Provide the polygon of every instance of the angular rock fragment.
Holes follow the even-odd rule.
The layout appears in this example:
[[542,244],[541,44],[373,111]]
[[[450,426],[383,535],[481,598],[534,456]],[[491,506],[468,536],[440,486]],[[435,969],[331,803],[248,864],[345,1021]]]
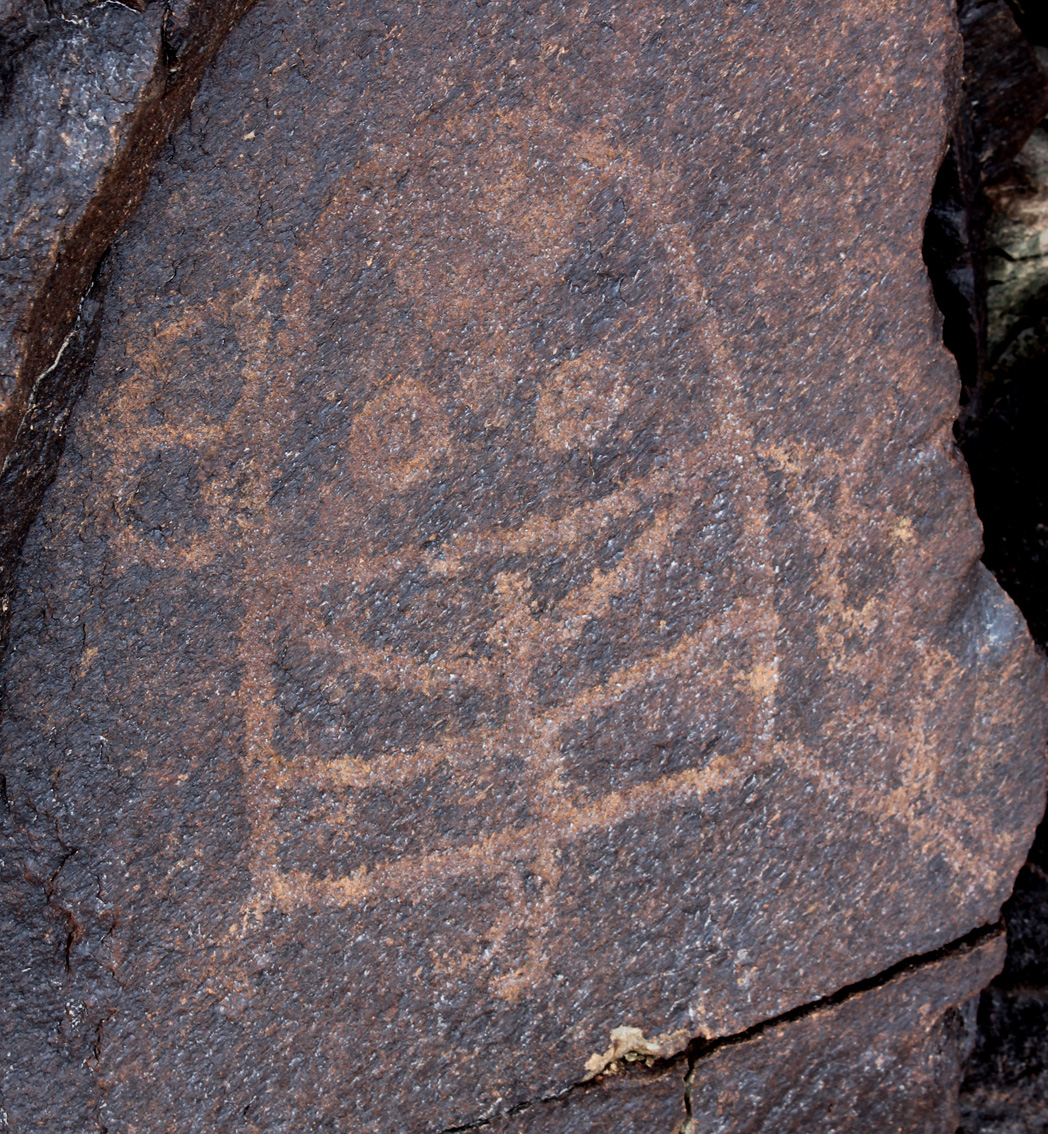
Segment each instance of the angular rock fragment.
[[974,996],[1000,970],[1006,946],[1002,933],[905,972],[880,985],[724,1045],[695,1064],[688,1088],[694,1134],[865,1134],[956,1134],[959,1118],[958,1093],[963,1062],[974,1031]]
[[[1003,378],[1032,356],[1045,338],[1043,327],[1037,326],[1036,319],[1045,304],[1044,294],[1048,291],[1048,126],[1043,124],[1034,131],[1012,165],[1009,175],[987,189],[989,212],[986,235],[988,284],[987,301],[989,366]],[[1043,57],[1048,67],[1048,48],[1043,48]]]
[[932,181],[942,153],[955,32],[946,0],[914,0],[888,12],[861,3],[538,5],[316,6],[270,0],[235,29],[118,249],[92,382],[72,425],[64,464],[27,542],[5,676],[6,897],[19,916],[4,949],[4,1107],[13,1122],[50,1129],[407,1130],[445,1130],[561,1092],[633,1053],[672,1058],[694,1038],[735,1034],[994,922],[1030,841],[1043,794],[1043,673],[1020,617],[983,568],[969,485],[950,438],[958,385],[941,343],[919,246]]
[[986,532],[986,562],[1023,611],[1036,641],[1048,643],[1048,527],[1048,489],[1043,472],[1043,424],[1048,407],[1048,387],[1044,381],[1048,359],[1048,127],[1043,125],[1034,132],[1006,178],[986,190],[989,210],[985,234],[987,253],[987,362],[981,412],[971,426],[965,447],[976,490],[976,499]]
[[938,304],[945,316],[944,341],[957,358],[963,385],[960,433],[963,441],[985,413],[987,369],[997,348],[994,311],[988,311],[994,271],[993,238],[985,232],[994,209],[992,185],[1009,171],[1012,162],[1048,110],[1048,81],[1005,0],[959,0],[958,13],[963,40],[963,77],[950,136],[950,147],[936,181],[925,237],[925,252]]
[[[992,149],[1014,160],[997,164],[993,179],[982,187],[971,248],[983,267],[985,334],[981,352],[959,353],[962,371],[980,368],[979,393],[962,435],[985,539],[984,561],[1021,609],[1040,648],[1048,644],[1048,487],[1044,475],[1044,423],[1048,416],[1048,202],[1048,130],[1042,121],[1017,154],[1016,148],[1048,107],[1044,97],[1048,82],[1033,69],[1034,52],[1045,70],[1048,58],[1042,6],[1011,6],[1034,50],[1012,26],[1005,39],[987,34],[966,37],[965,70],[971,77],[968,102],[982,118],[981,134],[996,137]],[[963,1130],[975,1134],[1020,1134],[1045,1128],[1048,1115],[1048,1030],[1045,1025],[1048,982],[1048,827],[1043,823],[1003,914],[1010,942],[1005,970],[983,994],[978,1011],[978,1036],[962,1090]],[[948,309],[944,335],[957,343],[950,324],[957,313]],[[1007,13],[996,21],[998,32],[1012,24]],[[978,91],[995,93],[995,97],[978,98]]]
[[991,183],[1007,171],[1009,164],[1048,110],[1048,86],[1006,0],[961,0],[958,6],[959,21],[964,43],[964,100],[971,122],[974,145],[974,157],[983,181]]

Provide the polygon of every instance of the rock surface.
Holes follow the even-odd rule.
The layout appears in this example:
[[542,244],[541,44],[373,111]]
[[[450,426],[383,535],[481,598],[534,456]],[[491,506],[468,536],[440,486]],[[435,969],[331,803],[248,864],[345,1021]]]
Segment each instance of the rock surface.
[[76,414],[63,467],[27,543],[6,670],[4,897],[18,916],[4,941],[3,1105],[13,1129],[441,1130],[499,1113],[591,1078],[630,1053],[672,1059],[694,1038],[733,1035],[997,920],[1043,804],[1043,673],[1020,617],[983,568],[969,485],[950,438],[957,394],[920,257],[922,226],[946,131],[955,32],[946,0],[912,0],[888,13],[864,3],[714,4],[391,4],[377,11],[266,0],[234,32],[117,251],[92,384]]
[[873,986],[853,990],[833,1000],[736,1036],[696,1048],[689,1061],[647,1071],[628,1065],[611,1075],[482,1127],[495,1134],[683,1134],[936,1134],[955,1134],[958,1123],[958,1090],[962,1064],[974,1033],[974,996],[1001,967],[1006,946],[1000,931],[895,974]]
[[[1034,130],[1004,176],[987,188],[989,214],[986,233],[987,283],[988,363],[992,371],[1010,372],[1045,342],[1045,334],[1037,324],[1043,317],[1044,293],[1048,291],[1048,127],[1042,123]],[[1048,72],[1048,47],[1039,49],[1042,67]]]
[[963,39],[963,75],[950,136],[950,146],[936,182],[925,237],[925,254],[935,289],[936,300],[945,317],[944,340],[957,359],[963,385],[959,431],[962,441],[984,412],[986,373],[991,348],[987,306],[989,286],[986,229],[993,205],[987,200],[987,188],[1009,171],[1012,162],[1048,109],[1048,83],[1006,0],[958,0],[958,17]]
[[652,1071],[637,1070],[628,1067],[623,1071],[580,1086],[559,1097],[534,1103],[515,1114],[494,1119],[480,1128],[491,1134],[601,1134],[612,1129],[618,1134],[676,1134],[684,1128],[687,1118],[685,1098],[686,1088],[687,1060],[681,1059],[667,1067]]
[[964,1059],[974,1031],[975,994],[999,971],[1005,954],[1003,933],[901,974],[884,983],[793,1019],[758,1030],[755,1036],[725,1044],[705,1059],[699,1059],[691,1073],[688,1092],[693,1134],[914,1134],[956,1134],[959,1118],[958,1091]]
[[92,325],[103,291],[95,277],[101,259],[142,195],[154,155],[185,112],[202,73],[228,31],[251,0],[173,0],[123,3],[92,0],[0,0],[0,293],[0,647],[2,651],[20,547],[58,460],[69,410],[82,389],[91,355]]
[[1008,903],[1008,959],[1003,973],[982,995],[979,1001],[974,1051],[968,1065],[961,1094],[963,1134],[1039,1134],[1048,1127],[1048,949],[1048,857],[1045,846],[1045,829],[1043,825],[1034,852],[1023,869],[1012,900]]
[[1048,94],[1033,51],[1005,0],[960,0],[958,7],[959,24],[964,42],[964,103],[970,120],[974,145],[973,155],[983,181],[990,184],[1004,174],[1048,108]]
[[[1048,648],[1048,486],[1044,474],[1044,424],[1048,419],[1048,156],[1048,128],[1042,122],[1004,175],[987,189],[986,221],[988,348],[985,405],[967,440],[965,450],[972,472],[986,543],[985,561],[1020,606],[1041,649]],[[1038,1134],[1048,1128],[1048,826],[1044,822],[1004,912],[1010,941],[1005,971],[983,995],[978,1014],[978,1041],[967,1073],[962,1096],[965,1134]],[[1048,61],[1048,36],[1042,26],[1037,52],[1043,67]],[[1037,30],[1035,22],[1025,20],[1028,32]]]

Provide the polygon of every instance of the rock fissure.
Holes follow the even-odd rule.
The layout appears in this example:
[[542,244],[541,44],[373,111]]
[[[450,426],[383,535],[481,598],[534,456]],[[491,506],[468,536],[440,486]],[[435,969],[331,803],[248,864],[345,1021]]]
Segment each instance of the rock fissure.
[[700,1061],[725,1047],[746,1042],[773,1028],[804,1019],[814,1013],[829,1010],[867,992],[882,988],[898,977],[908,975],[956,955],[969,952],[985,944],[1002,940],[1004,936],[1004,924],[999,923],[992,926],[980,928],[946,945],[927,953],[908,958],[871,977],[858,981],[827,996],[807,1003],[756,1024],[739,1033],[707,1039],[697,1038],[688,1050],[689,1074],[693,1072]]
[[72,952],[75,942],[82,934],[82,927],[73,910],[67,905],[58,901],[56,897],[59,877],[69,861],[77,855],[79,849],[71,848],[64,853],[58,867],[47,881],[45,892],[45,898],[49,907],[66,922],[66,937],[63,953],[66,972],[72,972]]
[[[971,931],[963,937],[932,951],[906,959],[871,977],[858,981],[827,996],[801,1005],[733,1034],[710,1037],[695,1037],[672,1056],[664,1058],[641,1050],[650,1044],[642,1043],[628,1052],[639,1057],[631,1060],[627,1053],[605,1064],[600,1073],[589,1075],[563,1088],[442,1130],[438,1134],[463,1134],[467,1131],[487,1128],[502,1120],[517,1117],[532,1109],[599,1085],[609,1078],[628,1075],[640,1083],[646,1076],[655,1077],[675,1066],[682,1071],[683,1112],[689,1121],[692,1115],[691,1087],[695,1074],[705,1060],[730,1047],[745,1044],[770,1032],[801,1021],[820,1013],[832,1013],[834,1009],[871,992],[883,989],[900,978],[918,974],[943,962],[972,953],[987,945],[1000,944],[1004,937],[1003,923]],[[636,1028],[616,1029],[620,1047],[637,1041]],[[681,1128],[680,1134],[693,1134],[690,1123]]]

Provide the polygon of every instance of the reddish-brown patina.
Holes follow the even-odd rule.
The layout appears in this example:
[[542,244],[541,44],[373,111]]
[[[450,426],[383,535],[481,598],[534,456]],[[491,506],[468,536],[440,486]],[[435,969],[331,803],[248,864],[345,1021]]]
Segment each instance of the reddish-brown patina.
[[75,419],[64,466],[29,541],[14,619],[4,726],[19,932],[2,947],[32,962],[10,991],[20,1061],[5,1090],[11,1113],[88,1116],[114,1130],[440,1130],[556,1092],[634,1054],[668,1059],[695,1037],[731,1035],[994,921],[1033,834],[1043,783],[1043,674],[1020,617],[983,568],[969,485],[950,438],[957,393],[920,256],[922,225],[945,136],[956,37],[947,0],[556,4],[324,5],[267,0],[231,36],[118,252],[93,383]]

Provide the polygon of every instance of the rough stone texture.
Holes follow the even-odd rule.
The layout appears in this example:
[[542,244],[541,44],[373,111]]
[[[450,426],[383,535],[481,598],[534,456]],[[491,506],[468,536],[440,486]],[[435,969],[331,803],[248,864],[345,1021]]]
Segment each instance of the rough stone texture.
[[62,470],[27,544],[7,666],[5,892],[15,927],[3,940],[3,1105],[13,1130],[441,1130],[568,1088],[634,1048],[670,1058],[695,1037],[733,1034],[995,921],[1031,838],[1043,799],[1043,673],[1020,617],[983,568],[970,490],[949,434],[958,396],[920,257],[922,226],[946,128],[955,39],[949,3],[625,4],[394,4],[378,9],[271,1],[235,30],[118,250],[92,384],[76,415]]
[[[1010,371],[1045,342],[1044,330],[1036,325],[1043,317],[1044,293],[1048,291],[1048,128],[1043,123],[1035,129],[1003,177],[987,188],[989,214],[986,237],[987,265],[987,291],[988,363],[992,371]],[[1048,69],[1048,47],[1038,49],[1043,68]]]
[[[987,189],[988,317],[988,360],[984,411],[965,444],[986,540],[985,561],[1019,604],[1040,647],[1048,647],[1048,487],[1044,474],[1044,425],[1048,418],[1048,157],[1048,130],[1043,123],[1033,134],[1004,177]],[[1006,969],[982,997],[978,1018],[978,1042],[966,1075],[963,1096],[965,1134],[1041,1134],[1048,1129],[1048,825],[1043,823],[1004,912],[1010,938]],[[1048,50],[1037,46],[1043,66]]]
[[978,1042],[964,1082],[961,1131],[965,1134],[1042,1134],[1048,1127],[1048,1000],[1043,987],[1015,989],[993,985],[980,998],[978,1017]]
[[924,249],[935,289],[936,300],[945,317],[944,340],[957,359],[963,385],[960,430],[962,441],[984,412],[984,389],[990,348],[987,303],[988,285],[986,227],[992,208],[987,199],[987,187],[1010,171],[1012,162],[1048,109],[1048,84],[1033,51],[1004,0],[958,0],[958,16],[963,39],[963,79],[950,136],[950,147],[935,184]]
[[103,295],[95,276],[101,258],[141,197],[154,154],[186,109],[202,73],[227,32],[251,0],[172,0],[128,3],[87,0],[0,0],[0,277],[0,647],[2,651],[20,546],[57,463],[69,410],[82,389],[90,356],[90,322]]
[[1040,73],[1033,51],[1004,0],[960,0],[958,7],[959,24],[964,42],[964,100],[971,122],[974,141],[974,156],[984,181],[991,183],[1004,173],[1048,108],[1048,86]]
[[695,1065],[689,1089],[693,1134],[912,1134],[956,1134],[959,1119],[958,1092],[962,1065],[973,1030],[974,1000],[970,999],[1000,970],[1006,949],[1002,934],[897,976],[883,984],[785,1022],[759,1029],[756,1035],[727,1044]]
[[560,1097],[535,1103],[513,1115],[495,1119],[481,1127],[487,1134],[606,1134],[609,1130],[619,1134],[678,1134],[686,1123],[685,1082],[688,1069],[687,1060],[681,1059],[668,1067],[653,1072],[630,1068],[583,1085]]
[[1048,410],[1048,384],[1044,383],[1048,360],[1048,288],[1025,307],[1017,335],[1010,340],[1004,356],[988,375],[984,411],[971,430],[965,448],[976,486],[976,496],[986,533],[986,562],[1022,609],[1039,644],[1048,646],[1048,484],[1044,475],[1044,424]]
[[1048,929],[1048,856],[1045,852],[1045,829],[1042,825],[1036,848],[1024,868],[1008,906],[1009,951],[1004,973],[980,997],[975,1048],[967,1069],[961,1097],[963,1112],[963,1134],[1041,1134],[1048,1126],[1048,976],[1046,972]]
[[1001,967],[1006,947],[1000,930],[878,981],[734,1037],[697,1046],[688,1061],[650,1070],[627,1064],[612,1074],[481,1127],[492,1134],[762,1134],[955,1134],[958,1122],[958,1090],[962,1064],[974,1036],[975,995]]

